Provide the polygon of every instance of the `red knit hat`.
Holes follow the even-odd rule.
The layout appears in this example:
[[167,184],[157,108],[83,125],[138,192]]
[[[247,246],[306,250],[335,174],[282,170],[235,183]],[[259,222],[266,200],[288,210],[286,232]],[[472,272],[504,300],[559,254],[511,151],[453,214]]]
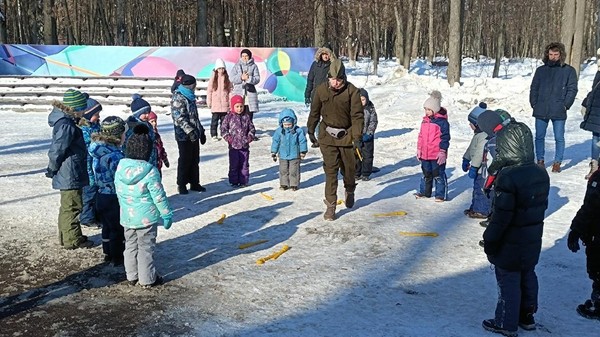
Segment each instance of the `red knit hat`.
[[231,111],[234,111],[234,108],[235,104],[240,103],[243,105],[244,104],[244,100],[242,96],[238,95],[235,95],[231,97],[230,102]]
[[154,112],[150,111],[148,114],[148,120],[157,120],[157,116]]

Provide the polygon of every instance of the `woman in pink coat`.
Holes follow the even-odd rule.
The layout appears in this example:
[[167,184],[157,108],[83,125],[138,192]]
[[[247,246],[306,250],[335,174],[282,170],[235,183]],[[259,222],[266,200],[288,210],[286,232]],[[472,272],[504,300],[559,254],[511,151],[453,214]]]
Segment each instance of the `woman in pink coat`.
[[221,139],[217,136],[217,132],[219,125],[219,121],[222,124],[223,119],[227,114],[230,109],[229,102],[229,97],[233,86],[229,79],[229,76],[225,67],[225,62],[220,58],[215,61],[214,69],[208,82],[207,91],[207,104],[211,111],[212,115],[210,132],[213,140],[217,141]]

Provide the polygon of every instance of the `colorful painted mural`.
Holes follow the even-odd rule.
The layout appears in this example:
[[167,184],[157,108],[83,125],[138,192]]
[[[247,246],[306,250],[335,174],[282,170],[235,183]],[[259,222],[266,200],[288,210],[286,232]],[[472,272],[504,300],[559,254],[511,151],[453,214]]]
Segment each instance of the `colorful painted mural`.
[[[173,78],[178,69],[183,69],[186,73],[194,75],[198,78],[208,78],[217,58],[224,59],[228,71],[239,59],[239,53],[244,48],[214,47],[135,47],[99,46],[28,45],[2,44],[0,48],[0,75],[7,76],[13,75],[42,76],[68,76],[87,77],[106,76],[129,77],[160,77]],[[250,48],[261,75],[261,81],[258,86],[267,90],[271,93],[295,101],[303,101],[306,77],[315,53],[316,48]]]

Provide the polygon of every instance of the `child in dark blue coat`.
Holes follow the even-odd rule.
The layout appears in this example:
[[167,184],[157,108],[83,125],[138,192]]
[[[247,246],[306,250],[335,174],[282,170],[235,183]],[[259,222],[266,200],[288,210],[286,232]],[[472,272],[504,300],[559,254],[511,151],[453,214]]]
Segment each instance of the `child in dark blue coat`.
[[279,126],[276,130],[272,138],[271,155],[273,160],[276,161],[279,155],[279,162],[280,189],[285,190],[289,189],[297,191],[300,181],[300,162],[305,156],[308,150],[306,137],[303,130],[297,126],[297,118],[293,110],[289,109],[285,109],[280,113],[279,120]]

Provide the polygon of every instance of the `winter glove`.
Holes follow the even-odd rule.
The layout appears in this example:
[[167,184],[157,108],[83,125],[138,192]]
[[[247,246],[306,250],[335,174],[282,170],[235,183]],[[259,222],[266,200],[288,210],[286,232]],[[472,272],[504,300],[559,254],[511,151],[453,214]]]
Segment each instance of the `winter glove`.
[[318,147],[319,144],[317,138],[313,135],[315,134],[308,134],[309,138],[309,139],[313,145],[313,147]]
[[250,135],[249,137],[248,135],[248,144],[249,144],[254,141],[254,136]]
[[373,140],[373,135],[367,134],[363,134],[362,139],[363,142],[368,142],[372,140]]
[[463,172],[465,172],[469,171],[470,167],[470,161],[468,159],[464,158],[463,157],[462,168]]
[[446,163],[447,155],[446,151],[442,150],[441,149],[437,156],[437,163],[438,165],[442,165]]
[[165,158],[163,162],[166,168],[169,168],[170,166],[170,164],[167,158]]
[[354,149],[356,149],[360,150],[362,146],[362,139],[357,139],[353,141],[353,145]]
[[311,101],[310,97],[306,97],[305,100],[305,106],[308,107],[310,106],[311,102]]
[[205,144],[207,139],[206,138],[205,132],[203,130],[200,136],[200,142],[203,146]]
[[49,178],[53,178],[56,174],[58,172],[54,171],[53,171],[49,168],[47,168],[47,170],[45,174],[46,177]]
[[568,236],[567,243],[568,249],[575,253],[580,249],[579,240],[580,240],[580,236],[578,232],[574,230],[571,229]]
[[189,136],[190,141],[194,142],[198,140],[198,137],[195,131],[190,131],[192,132],[188,133],[188,138]]
[[271,156],[274,162],[278,161],[277,160],[277,154],[275,153],[271,153]]
[[306,152],[301,152],[300,154],[300,158],[303,159],[305,158],[306,154]]
[[476,179],[477,175],[478,167],[474,167],[472,165],[469,169],[468,173],[468,177],[472,179]]
[[172,223],[172,217],[170,216],[166,217],[163,217],[163,227],[168,230],[171,227]]

